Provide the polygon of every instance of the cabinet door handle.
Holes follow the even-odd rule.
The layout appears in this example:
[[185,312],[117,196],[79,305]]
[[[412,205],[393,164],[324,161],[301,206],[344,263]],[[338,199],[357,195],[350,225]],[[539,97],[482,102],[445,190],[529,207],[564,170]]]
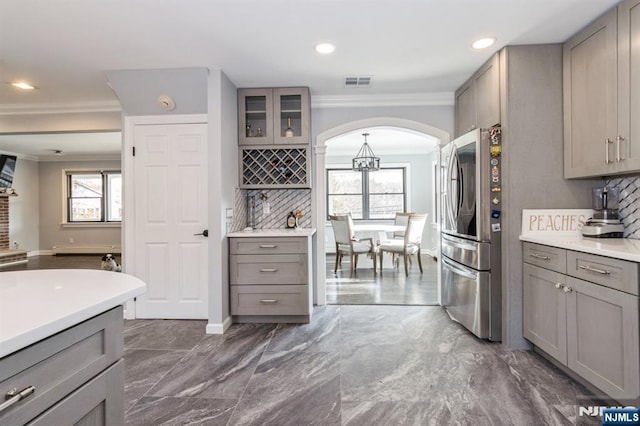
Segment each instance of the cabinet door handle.
[[273,244],[260,244],[259,248],[277,248],[277,245]]
[[625,158],[621,156],[621,142],[624,141],[625,138],[623,136],[619,135],[616,138],[616,160],[617,162],[621,162],[625,160]]
[[611,139],[607,138],[605,140],[605,164],[608,164],[606,165],[613,163],[613,161],[610,161],[609,156],[609,144],[613,144],[613,142]]
[[584,270],[591,272],[593,272],[604,275],[610,275],[611,273],[610,271],[606,270],[599,269],[591,267],[588,265],[579,265],[578,268]]
[[265,304],[274,304],[278,303],[278,300],[276,299],[262,299],[261,298],[260,303]]
[[263,268],[259,270],[261,271],[259,272],[269,272],[269,273],[273,272],[277,272],[279,270],[276,268]]
[[573,291],[573,289],[571,287],[567,286],[563,286],[563,290],[565,293],[569,293]]
[[5,394],[5,401],[0,406],[0,413],[14,404],[32,395],[35,391],[35,386],[29,386],[22,390],[23,391],[18,391],[16,388],[12,389]]
[[530,256],[535,258],[547,261],[551,259],[551,257],[532,252],[531,254],[530,252]]
[[565,287],[565,285],[561,283],[556,283],[555,286],[556,289],[561,289]]

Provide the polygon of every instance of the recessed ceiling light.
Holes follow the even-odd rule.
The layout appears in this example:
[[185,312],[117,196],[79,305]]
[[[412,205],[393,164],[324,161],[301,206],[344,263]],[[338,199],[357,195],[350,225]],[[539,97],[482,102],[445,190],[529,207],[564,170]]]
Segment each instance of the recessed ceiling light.
[[496,42],[496,38],[494,37],[489,37],[485,38],[482,38],[477,40],[472,43],[472,47],[475,49],[483,49],[488,47],[492,45]]
[[315,51],[320,54],[324,54],[325,55],[333,53],[337,47],[333,44],[328,42],[324,42],[322,43],[317,43],[315,47]]
[[21,81],[19,82],[15,82],[9,83],[13,86],[23,90],[32,90],[36,89],[36,87],[28,83]]

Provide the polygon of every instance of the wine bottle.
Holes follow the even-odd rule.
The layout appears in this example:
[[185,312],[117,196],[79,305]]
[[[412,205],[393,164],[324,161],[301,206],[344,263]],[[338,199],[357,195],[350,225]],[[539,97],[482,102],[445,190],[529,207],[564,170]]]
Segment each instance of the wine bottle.
[[295,134],[294,130],[291,126],[291,117],[287,117],[287,127],[284,133],[285,133],[285,137],[293,137]]
[[287,216],[286,225],[287,228],[295,228],[296,226],[296,217],[292,210]]

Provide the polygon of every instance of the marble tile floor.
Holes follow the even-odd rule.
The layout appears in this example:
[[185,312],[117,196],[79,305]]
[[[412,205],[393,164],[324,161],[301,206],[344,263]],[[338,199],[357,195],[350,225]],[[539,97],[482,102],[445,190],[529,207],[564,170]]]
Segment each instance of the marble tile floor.
[[437,305],[437,261],[429,256],[423,256],[423,273],[421,274],[415,258],[409,270],[409,277],[405,276],[402,262],[398,268],[385,267],[382,273],[373,274],[371,262],[359,261],[356,273],[351,278],[349,263],[344,259],[341,268],[334,275],[335,261],[335,255],[328,255],[326,259],[326,300],[328,304],[367,305]]
[[126,425],[368,425],[548,425],[601,424],[598,419],[578,415],[578,405],[593,405],[585,389],[536,354],[524,351],[508,351],[499,344],[478,340],[455,322],[451,321],[440,306],[332,306],[316,307],[311,324],[235,324],[223,335],[204,335],[205,322],[192,320],[125,320]]

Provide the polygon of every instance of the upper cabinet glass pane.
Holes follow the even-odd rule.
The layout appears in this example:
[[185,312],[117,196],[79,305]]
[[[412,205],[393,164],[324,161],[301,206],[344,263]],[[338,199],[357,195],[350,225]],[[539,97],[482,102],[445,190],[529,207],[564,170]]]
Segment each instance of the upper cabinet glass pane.
[[245,137],[266,137],[268,123],[267,122],[267,96],[247,96],[245,99]]

